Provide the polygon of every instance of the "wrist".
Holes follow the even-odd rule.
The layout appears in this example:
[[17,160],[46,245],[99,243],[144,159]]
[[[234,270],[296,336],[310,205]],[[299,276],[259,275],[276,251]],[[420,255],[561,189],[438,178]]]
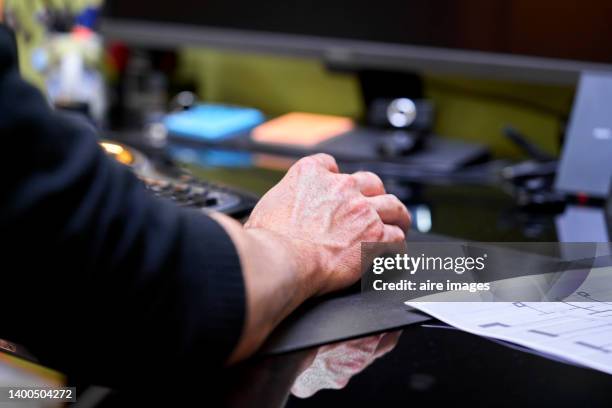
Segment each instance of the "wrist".
[[294,299],[298,304],[317,293],[321,285],[319,272],[320,266],[319,255],[312,244],[306,241],[295,239],[261,227],[248,227],[244,229],[253,239],[259,241],[261,246],[266,248],[274,254],[274,258],[294,281],[294,286],[297,290]]

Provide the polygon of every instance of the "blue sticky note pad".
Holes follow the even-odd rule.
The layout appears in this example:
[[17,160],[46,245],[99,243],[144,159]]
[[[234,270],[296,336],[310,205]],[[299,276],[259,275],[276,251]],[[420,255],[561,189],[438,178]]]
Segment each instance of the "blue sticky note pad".
[[225,105],[209,104],[202,104],[194,107],[186,111],[170,114],[164,119],[164,123],[170,134],[195,139],[211,141],[229,138],[240,132],[246,131],[264,122],[265,118],[261,111],[256,109]]

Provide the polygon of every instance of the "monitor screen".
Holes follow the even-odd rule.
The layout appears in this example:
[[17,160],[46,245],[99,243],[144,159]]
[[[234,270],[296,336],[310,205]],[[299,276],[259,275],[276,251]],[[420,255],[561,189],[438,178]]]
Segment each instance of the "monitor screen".
[[[199,30],[202,44],[207,42],[207,31],[212,44],[224,41],[218,36],[224,32],[246,36],[228,36],[228,45],[249,47],[291,50],[291,43],[296,51],[317,50],[329,54],[338,53],[349,59],[371,65],[404,64],[408,67],[420,61],[456,63],[463,66],[490,65],[494,67],[536,68],[577,73],[583,69],[612,69],[612,2],[606,0],[560,1],[550,0],[342,0],[314,0],[302,1],[280,0],[253,1],[241,0],[179,0],[167,1],[145,0],[106,0],[106,15],[111,21],[132,24],[120,26],[127,35],[131,29],[149,28],[149,36],[156,37],[150,28],[165,26],[175,31],[163,31],[167,37],[178,30],[194,30],[176,36],[174,40],[196,38]],[[535,58],[547,58],[548,66]],[[255,39],[263,44],[254,44]]]

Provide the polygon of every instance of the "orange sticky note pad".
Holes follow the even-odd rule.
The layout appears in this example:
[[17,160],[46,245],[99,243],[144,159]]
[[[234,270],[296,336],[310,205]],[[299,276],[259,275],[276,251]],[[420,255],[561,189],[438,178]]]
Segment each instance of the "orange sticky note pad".
[[349,118],[344,117],[298,112],[294,112],[286,114],[260,125],[253,130],[252,135],[253,140],[260,143],[279,144],[310,147],[353,129],[355,123]]

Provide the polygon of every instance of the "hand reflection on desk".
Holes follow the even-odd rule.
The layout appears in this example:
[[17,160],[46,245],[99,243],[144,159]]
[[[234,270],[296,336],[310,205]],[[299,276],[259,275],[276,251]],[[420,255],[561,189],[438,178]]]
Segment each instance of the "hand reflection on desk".
[[369,366],[377,359],[394,349],[402,331],[395,331],[342,342],[280,355],[270,356],[266,358],[247,362],[233,371],[233,376],[223,379],[227,384],[231,384],[230,388],[221,391],[224,406],[245,408],[274,407],[285,407],[290,394],[300,398],[307,398],[324,389],[340,389],[346,386],[351,378]]
[[308,398],[323,389],[341,389],[345,387],[353,376],[361,372],[376,360],[394,349],[402,332],[396,331],[366,337],[335,344],[323,346],[316,350],[316,354],[308,360],[310,364],[300,373],[291,388],[291,393],[295,396],[301,398]]

